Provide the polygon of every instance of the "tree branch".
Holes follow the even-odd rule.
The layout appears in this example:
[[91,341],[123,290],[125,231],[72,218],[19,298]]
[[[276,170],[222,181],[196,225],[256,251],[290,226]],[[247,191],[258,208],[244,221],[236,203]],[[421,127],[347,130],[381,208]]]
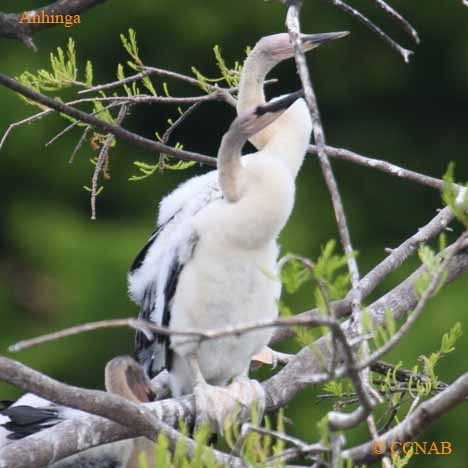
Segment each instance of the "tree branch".
[[[363,299],[370,295],[381,282],[390,274],[403,264],[404,261],[414,254],[420,245],[431,240],[444,231],[453,220],[454,216],[450,208],[445,207],[428,223],[422,227],[412,236],[406,240],[399,246],[391,251],[388,256],[361,279],[360,283],[360,287]],[[330,304],[333,309],[336,316],[341,317],[349,315],[351,311],[352,290],[345,298]],[[295,335],[293,330],[284,328],[276,331],[272,339],[271,344],[280,341]],[[297,317],[303,317],[308,316],[316,318],[320,316],[318,309],[313,309],[294,316]]]
[[[382,442],[388,449],[394,441],[402,442],[413,440],[431,425],[458,405],[464,403],[468,395],[468,373],[465,373],[443,391],[420,405],[414,412],[407,417],[402,422],[386,433],[379,436],[379,442]],[[372,443],[367,443],[344,451],[342,452],[343,457],[352,459],[354,463],[369,463],[380,457],[372,452]]]
[[[138,437],[144,435],[154,441],[159,432],[163,432],[168,438],[170,447],[174,449],[179,439],[183,437],[188,457],[192,458],[195,454],[196,445],[194,441],[176,431],[173,427],[177,427],[182,419],[189,428],[194,424],[195,404],[193,398],[189,397],[179,400],[173,400],[171,405],[161,402],[138,405],[120,396],[96,390],[90,390],[66,385],[10,359],[0,356],[0,379],[59,404],[84,411],[92,414],[79,419],[71,419],[19,441],[12,443],[0,448],[0,468],[17,467],[45,466],[81,451],[110,442]],[[239,458],[230,456],[218,451],[213,452],[219,464],[239,468],[249,467]]]
[[[272,400],[267,400],[267,409],[276,410],[292,399],[296,394],[310,384],[322,383],[329,378],[328,373],[324,371],[322,362],[326,363],[330,362],[332,352],[329,337],[323,336],[312,344],[313,353],[309,346],[303,349],[278,373],[265,382],[266,394]],[[415,307],[419,300],[414,287],[415,281],[421,274],[426,272],[426,268],[423,265],[396,287],[368,307],[367,311],[375,326],[386,326],[386,310],[390,309],[395,320],[402,318],[406,312]],[[468,271],[468,247],[465,242],[462,250],[451,259],[447,266],[445,284],[452,282]],[[341,324],[349,340],[357,336],[356,330],[349,320]],[[319,353],[322,359],[316,359],[316,353]]]
[[[135,432],[107,420],[94,416],[86,416],[82,421],[71,420],[4,447],[0,452],[0,467],[10,467],[14,460],[16,466],[31,466],[31,454],[37,454],[38,466],[42,466],[81,450],[109,442],[135,437]],[[321,364],[309,346],[301,351],[277,374],[263,383],[266,395],[266,411],[273,411],[285,405],[301,390],[310,384],[303,377],[321,373]],[[417,303],[418,299],[414,290],[414,279],[424,271],[423,266],[401,284],[370,306],[368,311],[375,324],[386,324],[385,311],[390,306],[396,320]],[[176,427],[181,419],[189,427],[194,423],[195,406],[193,395],[178,399],[171,399],[145,404],[152,414],[169,426]],[[446,283],[450,283],[468,271],[468,251],[466,248],[451,259],[447,269]],[[40,388],[27,385],[22,377],[26,366],[17,365],[10,372],[18,384],[23,383],[22,388],[40,394]],[[314,343],[313,347],[322,355],[326,362],[331,356],[330,342],[325,336]],[[347,321],[342,327],[349,338],[352,331]],[[43,395],[46,399],[49,395]]]
[[121,140],[129,142],[148,151],[168,154],[182,160],[191,161],[195,161],[212,166],[216,165],[216,159],[200,154],[174,148],[143,137],[127,130],[122,127],[97,118],[80,110],[50,98],[45,95],[32,90],[22,85],[18,82],[1,73],[0,74],[0,84],[33,100],[44,105],[89,124],[107,133],[111,133]]
[[[56,26],[57,23],[34,23],[20,22],[22,14],[12,14],[0,12],[0,37],[15,39],[19,40],[27,46],[36,50],[32,37],[34,33]],[[107,0],[59,0],[41,9],[47,15],[75,15],[80,14],[106,1]],[[31,18],[38,10],[27,12]]]

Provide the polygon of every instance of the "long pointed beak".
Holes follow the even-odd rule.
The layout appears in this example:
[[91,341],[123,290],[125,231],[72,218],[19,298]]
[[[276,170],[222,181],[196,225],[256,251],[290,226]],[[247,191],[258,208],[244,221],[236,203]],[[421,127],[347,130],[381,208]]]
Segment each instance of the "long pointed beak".
[[301,34],[301,38],[304,45],[313,48],[330,41],[342,38],[350,34],[350,31],[341,31],[339,32],[322,33],[314,34]]
[[284,111],[288,108],[298,99],[304,97],[304,93],[302,89],[297,91],[280,97],[281,98],[274,99],[263,105],[257,106],[255,110],[255,116],[259,117],[267,113],[276,113]]
[[248,110],[242,113],[236,118],[231,126],[238,126],[240,132],[241,132],[248,138],[256,134],[278,118],[298,99],[303,97],[303,89],[270,101],[267,103]]

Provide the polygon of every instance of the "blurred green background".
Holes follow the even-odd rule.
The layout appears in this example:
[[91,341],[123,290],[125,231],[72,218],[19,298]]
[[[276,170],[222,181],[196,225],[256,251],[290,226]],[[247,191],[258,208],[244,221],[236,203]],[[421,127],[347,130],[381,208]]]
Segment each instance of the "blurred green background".
[[[90,184],[93,168],[88,159],[96,154],[88,144],[82,148],[72,166],[67,161],[81,134],[76,129],[47,148],[43,144],[66,124],[56,115],[14,130],[0,152],[2,182],[0,248],[0,350],[4,353],[69,384],[102,388],[104,363],[115,355],[132,352],[133,334],[126,330],[110,330],[84,334],[12,355],[5,348],[18,340],[89,321],[132,316],[138,312],[126,295],[126,273],[129,264],[153,228],[159,199],[181,181],[208,168],[156,175],[137,184],[127,180],[137,170],[131,165],[134,160],[153,162],[154,156],[120,143],[111,152],[111,179],[98,199],[97,221],[90,221],[90,195],[82,187]],[[455,161],[458,179],[468,180],[468,9],[456,0],[415,2],[393,2],[413,23],[423,39],[409,65],[377,37],[356,21],[329,5],[308,0],[302,12],[303,31],[312,32],[351,30],[350,36],[310,54],[309,59],[329,144],[383,159],[440,178],[450,161]],[[48,66],[48,54],[71,36],[76,40],[80,67],[89,59],[94,63],[96,84],[115,79],[116,65],[127,60],[118,36],[130,27],[136,29],[141,55],[146,64],[190,74],[192,64],[209,76],[218,75],[211,48],[218,43],[228,63],[243,59],[245,47],[254,44],[261,36],[284,30],[285,8],[280,4],[260,1],[232,2],[216,0],[174,2],[141,0],[131,3],[120,1],[107,2],[82,16],[82,24],[69,29],[60,26],[33,36],[39,50],[36,54],[16,41],[0,40],[0,71],[11,76]],[[384,248],[398,245],[434,216],[441,203],[439,193],[347,162],[333,161],[345,206],[362,274],[385,257]],[[316,258],[327,240],[338,236],[329,198],[315,156],[308,156],[299,177],[295,211],[280,239],[284,250]],[[420,355],[436,351],[442,335],[458,320],[467,328],[466,276],[442,292],[430,305],[415,329],[387,359],[412,366]],[[225,104],[207,103],[175,133],[172,142],[182,141],[187,148],[215,156],[219,140],[234,116],[234,110]],[[455,447],[452,456],[414,457],[409,466],[466,467],[468,429],[463,418],[468,416],[466,404],[430,428],[421,440],[450,440]],[[317,438],[316,421],[330,408],[331,402],[315,401],[319,388],[302,393],[286,410],[293,422],[290,431],[312,442]],[[177,116],[174,106],[135,106],[125,126],[151,138],[155,130],[164,131],[167,118]],[[0,87],[0,131],[35,112],[10,91]],[[454,353],[445,358],[439,366],[440,379],[450,382],[466,369],[467,332]],[[272,72],[281,82],[269,88],[271,97],[300,87],[292,60]],[[353,3],[411,49],[410,40],[371,2],[357,1]],[[314,305],[310,290],[306,286],[286,301],[298,313]],[[16,12],[46,5],[48,1],[2,0],[1,11]],[[380,293],[398,283],[419,264],[415,257],[385,282]],[[194,88],[170,82],[172,93],[184,96],[194,92]],[[14,398],[21,392],[0,383],[0,399]],[[347,437],[351,444],[368,436],[364,427]],[[162,91],[162,80],[155,80],[158,90]]]

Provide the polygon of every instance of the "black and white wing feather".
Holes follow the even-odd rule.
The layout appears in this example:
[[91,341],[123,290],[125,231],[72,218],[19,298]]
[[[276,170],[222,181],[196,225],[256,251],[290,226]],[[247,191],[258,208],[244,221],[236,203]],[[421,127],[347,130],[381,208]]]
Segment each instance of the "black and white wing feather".
[[[199,236],[194,231],[190,231],[176,242],[168,237],[169,231],[176,235],[174,228],[166,225],[159,228],[160,234],[155,233],[154,237],[150,238],[150,245],[144,247],[146,254],[137,262],[138,266],[129,273],[129,285],[136,289],[142,281],[144,285],[143,295],[140,302],[140,309],[139,318],[149,321],[159,326],[169,327],[170,323],[170,310],[180,275],[184,267],[191,258]],[[135,342],[135,358],[144,368],[151,379],[164,368],[170,370],[172,362],[172,351],[169,345],[169,336],[157,335],[147,331],[137,331]],[[166,244],[161,240],[166,237]]]
[[[151,235],[147,243],[134,260],[128,276],[129,292],[130,296],[140,307],[139,317],[161,326],[169,326],[171,303],[183,268],[192,257],[198,238],[192,227],[192,221],[197,214],[212,202],[223,197],[218,184],[217,171],[212,171],[204,175],[193,178],[184,183],[163,199],[160,205],[157,230]],[[172,352],[169,346],[169,337],[152,335],[138,330],[136,337],[136,358],[151,378],[166,367],[169,371],[171,366]]]

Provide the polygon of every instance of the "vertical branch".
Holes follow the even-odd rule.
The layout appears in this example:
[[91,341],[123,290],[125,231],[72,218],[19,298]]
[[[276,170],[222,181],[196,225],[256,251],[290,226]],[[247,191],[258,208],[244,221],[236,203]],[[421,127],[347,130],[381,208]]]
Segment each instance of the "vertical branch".
[[[286,24],[295,53],[296,66],[304,89],[304,95],[312,117],[314,139],[316,144],[320,165],[331,197],[343,249],[347,257],[348,268],[351,276],[352,292],[352,320],[355,324],[359,335],[363,333],[362,318],[360,279],[359,269],[354,254],[347,222],[341,197],[325,147],[326,147],[325,135],[321,121],[317,100],[307,65],[301,40],[300,17],[301,0],[289,0]],[[348,421],[356,421],[367,416],[367,421],[372,438],[376,440],[378,436],[371,406],[365,404],[368,400],[372,401],[373,397],[380,398],[376,391],[372,392],[369,381],[369,368],[365,367],[360,373],[360,378],[362,382],[363,397],[359,408],[349,416]],[[361,359],[366,359],[369,354],[369,347],[367,341],[363,340],[360,346]],[[384,459],[384,464],[387,468],[392,466],[388,459]]]
[[298,0],[289,0],[289,6],[286,22],[291,41],[294,47],[296,63],[298,71],[302,84],[306,101],[310,111],[313,124],[313,132],[320,164],[325,180],[328,189],[330,193],[339,231],[342,246],[347,258],[348,268],[351,275],[351,282],[353,290],[353,297],[352,304],[354,319],[358,321],[358,328],[360,328],[360,315],[361,293],[359,284],[360,276],[358,266],[354,254],[346,218],[341,197],[325,147],[326,145],[324,132],[321,120],[316,97],[308,69],[300,36],[300,29],[299,12],[301,4]]

